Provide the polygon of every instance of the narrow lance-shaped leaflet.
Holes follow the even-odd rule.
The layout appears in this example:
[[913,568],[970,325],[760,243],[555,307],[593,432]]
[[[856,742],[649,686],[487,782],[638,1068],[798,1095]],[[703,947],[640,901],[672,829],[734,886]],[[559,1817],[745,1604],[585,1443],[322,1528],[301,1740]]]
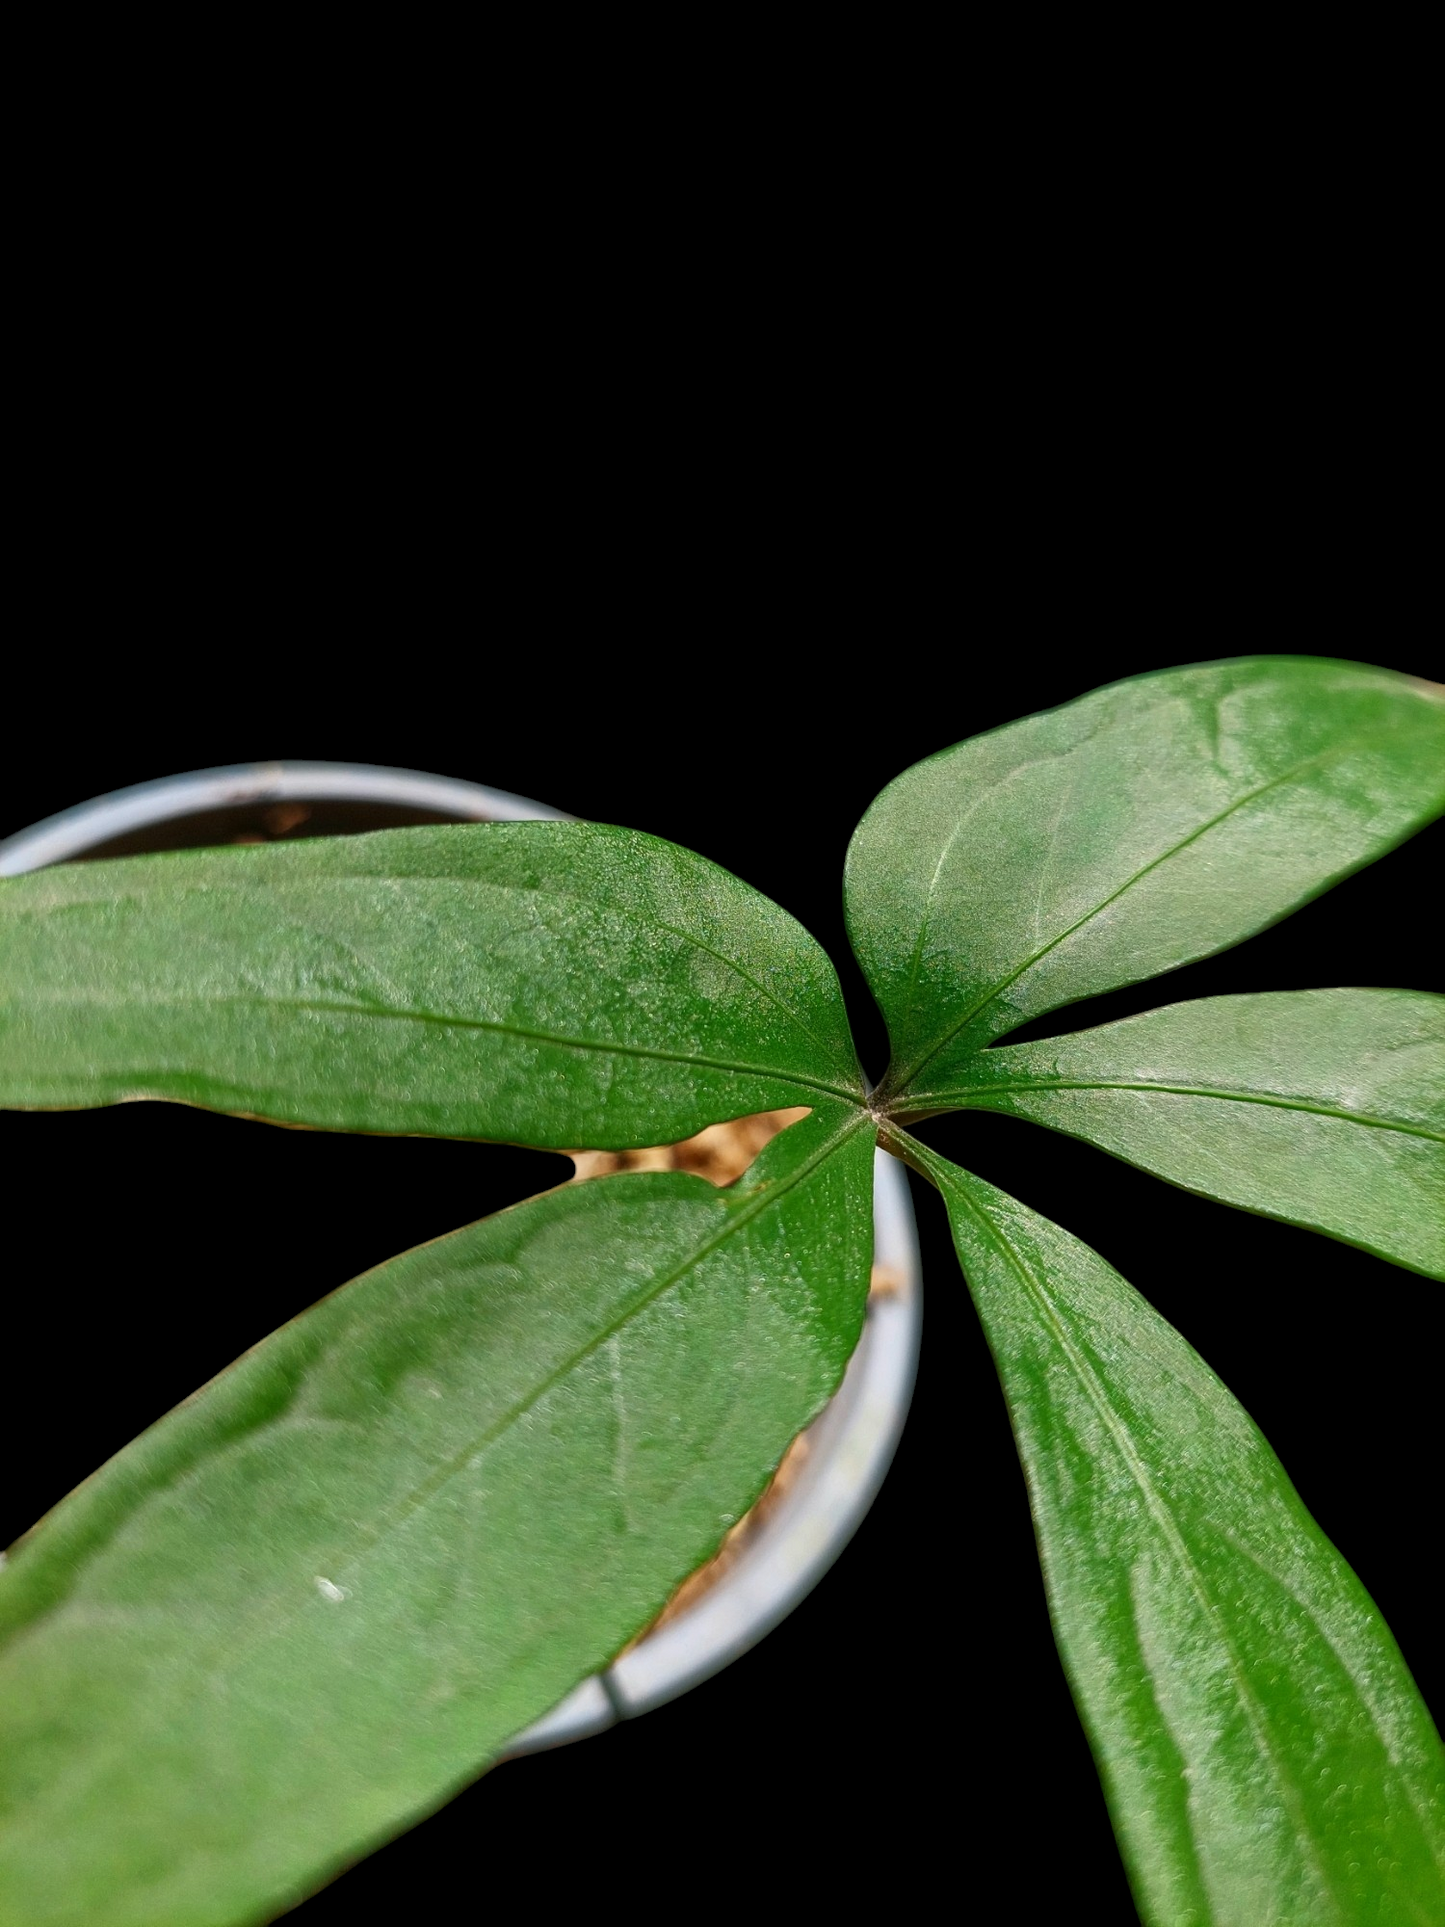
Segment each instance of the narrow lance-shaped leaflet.
[[195,1927],[258,1921],[441,1802],[640,1628],[753,1500],[789,1442],[835,1389],[862,1324],[871,1255],[872,1127],[866,1116],[832,1105],[782,1133],[733,1191],[683,1174],[621,1175],[563,1187],[376,1268],[284,1327],[110,1462],[21,1541],[0,1579],[0,1916],[61,1927]]
[[1418,991],[1331,989],[1200,999],[1065,1036],[978,1052],[961,1062],[948,1082],[910,1094],[909,1109],[985,1108],[1027,1118],[1088,1141],[1189,1189],[1254,1211],[1320,1230],[1433,1277],[1445,1279],[1445,998]]
[[620,1148],[676,1141],[717,1120],[831,1098],[859,1101],[863,1090],[835,972],[825,953],[788,913],[715,864],[664,840],[608,826],[530,822],[409,829],[283,845],[187,852],[64,866],[0,882],[0,1104],[18,1108],[84,1107],[154,1096],[320,1128],[509,1140],[547,1148]]
[[1259,1431],[1201,1359],[1095,1252],[1019,1203],[900,1134],[897,1146],[938,1185],[1001,1378],[1028,1481],[1055,1633],[1096,1757],[1141,1912],[1152,1927],[1256,1927],[1263,1921],[1326,1927],[1428,1927],[1445,1917],[1445,1752],[1387,1628],[1356,1578],[1313,1523]]
[[849,849],[845,898],[852,941],[888,1025],[894,1055],[879,1098],[950,1084],[968,1055],[1025,1021],[1062,1005],[1175,968],[1240,941],[1383,853],[1445,810],[1445,688],[1377,668],[1299,656],[1238,659],[1142,676],[956,745],[906,771],[872,804]]

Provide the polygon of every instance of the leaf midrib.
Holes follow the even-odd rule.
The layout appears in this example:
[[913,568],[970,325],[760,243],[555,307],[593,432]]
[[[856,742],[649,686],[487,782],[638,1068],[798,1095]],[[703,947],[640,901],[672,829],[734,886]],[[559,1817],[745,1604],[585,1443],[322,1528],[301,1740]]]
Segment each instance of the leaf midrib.
[[[1414,1136],[1445,1145],[1445,1134],[1422,1125],[1286,1095],[1210,1086],[1139,1079],[1078,1079],[1027,1077],[989,1085],[919,1094],[910,1098],[910,1110],[915,1102],[920,1108],[946,1103],[964,1109],[988,1097],[1017,1095],[1035,1091],[1068,1090],[1115,1090],[1191,1096],[1289,1109]],[[979,1108],[996,1108],[981,1102]]]
[[[802,1182],[859,1130],[874,1123],[868,1113],[856,1112],[786,1177],[760,1187],[750,1201],[735,1208],[712,1237],[541,1381],[504,1413],[396,1502],[376,1524],[359,1534],[357,1547],[336,1570],[337,1579],[349,1576],[383,1538],[424,1506],[522,1419],[551,1389],[676,1285],[704,1258]],[[256,1602],[255,1614],[233,1640],[211,1649],[208,1662],[213,1673],[224,1673],[253,1647],[258,1636],[272,1634],[315,1605],[299,1593],[288,1611],[274,1600]],[[71,1575],[72,1590],[0,1639],[0,1652],[14,1640],[21,1640],[74,1603],[73,1588],[83,1567]],[[59,1780],[51,1782],[18,1818],[32,1829],[59,1801],[68,1784]],[[117,1752],[135,1746],[134,1730],[114,1737],[99,1760],[91,1754],[71,1777],[93,1778]],[[167,1725],[172,1714],[163,1696],[143,1725],[146,1729]],[[172,1492],[201,1469],[204,1462],[189,1465],[179,1480],[166,1481],[147,1500]],[[250,1439],[288,1421],[290,1406],[270,1416]],[[624,1183],[629,1174],[621,1173],[585,1182]]]
[[1337,1891],[1322,1860],[1297,1788],[1278,1760],[1263,1719],[1262,1709],[1248,1686],[1247,1676],[1196,1564],[1168,1508],[1158,1492],[1092,1366],[1057,1313],[1046,1289],[1020,1254],[960,1186],[950,1182],[949,1189],[968,1212],[983,1235],[1015,1271],[1067,1359],[1110,1436],[1153,1521],[1180,1568],[1202,1612],[1214,1627],[1249,1728],[1292,1815],[1294,1838],[1302,1843],[1322,1887],[1340,1906]]
[[[856,1105],[860,1092],[800,1072],[641,1045],[569,1037],[506,1022],[334,1000],[275,997],[150,997],[145,1000],[148,1008],[196,1009],[204,1013],[231,1006],[265,1010],[279,1009],[431,1025],[441,1028],[495,1033],[578,1051],[621,1055],[757,1076],[818,1091]],[[54,1006],[97,1001],[89,996],[68,997],[53,994],[31,1000]]]
[[1359,750],[1366,743],[1385,732],[1373,729],[1308,757],[1242,795],[1149,862],[1062,932],[1024,959],[1014,971],[997,982],[958,1018],[910,1067],[888,1082],[894,1090],[903,1090],[975,1017],[1044,957],[1115,902],[1148,875],[1234,814],[1270,791],[1297,778],[1303,771]]
[[[748,1202],[735,1206],[716,1232],[678,1266],[573,1353],[503,1414],[416,1486],[377,1525],[337,1571],[348,1574],[379,1539],[426,1503],[494,1444],[568,1375],[677,1284],[713,1251],[803,1181],[845,1141],[872,1120],[866,1113],[856,1113],[785,1178],[759,1187]],[[613,1181],[606,1177],[586,1182]]]
[[[538,897],[546,901],[579,903],[596,913],[597,902],[583,891],[550,885],[498,882],[472,877],[393,876],[358,870],[329,872],[316,878],[284,879],[284,885],[310,893],[326,883],[382,885],[392,887],[436,882],[460,891]],[[624,922],[656,929],[715,959],[771,1004],[826,1057],[833,1051],[801,1013],[732,958],[695,935],[651,915],[620,910],[608,902],[603,912]],[[36,920],[71,910],[104,908],[109,902],[142,899],[154,893],[155,881],[152,877],[139,888],[119,892],[110,897],[96,896],[38,905],[3,905],[7,913]],[[175,887],[171,893],[178,899],[218,893],[249,895],[244,878],[208,879]],[[856,1100],[857,1092],[819,1083],[815,1088],[831,1090]],[[815,945],[826,964],[832,962],[800,924],[801,934]]]

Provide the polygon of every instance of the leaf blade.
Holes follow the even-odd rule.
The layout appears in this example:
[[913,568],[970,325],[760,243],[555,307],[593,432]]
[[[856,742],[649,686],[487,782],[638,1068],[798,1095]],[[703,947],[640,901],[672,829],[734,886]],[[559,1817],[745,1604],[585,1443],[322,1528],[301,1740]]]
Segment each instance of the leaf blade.
[[959,1252],[1000,1373],[1028,1480],[1056,1637],[1095,1754],[1142,1915],[1158,1927],[1236,1927],[1269,1920],[1335,1927],[1435,1919],[1445,1894],[1445,1752],[1391,1637],[1359,1582],[1314,1524],[1258,1430],[1198,1356],[1095,1252],[1004,1194],[909,1140],[906,1153],[942,1190]]
[[1219,997],[1171,1006],[1059,1038],[979,1052],[962,1064],[951,1086],[914,1097],[920,1111],[959,1105],[1018,1115],[1085,1140],[1188,1189],[1254,1211],[1325,1232],[1429,1276],[1445,1279],[1445,997],[1422,992],[1342,989]]
[[154,1096],[324,1128],[504,1139],[550,1148],[625,1148],[687,1137],[710,1122],[823,1097],[861,1098],[861,1082],[832,963],[792,917],[717,866],[664,840],[598,825],[525,822],[377,832],[372,835],[64,866],[0,882],[0,1102],[19,1108],[66,1108]]
[[968,1053],[1046,1010],[1172,969],[1240,941],[1376,857],[1445,810],[1445,689],[1388,671],[1303,657],[1261,657],[1194,666],[1137,678],[962,743],[906,771],[871,806],[849,848],[846,891],[850,936],[890,1030],[895,1055],[884,1089],[895,1096],[926,1070],[930,1085],[948,1079]]
[[0,1578],[0,1908],[9,1916],[103,1927],[252,1921],[272,1912],[472,1779],[505,1742],[615,1652],[712,1548],[837,1382],[861,1325],[871,1251],[872,1142],[865,1121],[837,1106],[784,1131],[734,1193],[678,1173],[625,1175],[565,1187],[367,1273],[273,1336],[99,1472],[23,1541]]

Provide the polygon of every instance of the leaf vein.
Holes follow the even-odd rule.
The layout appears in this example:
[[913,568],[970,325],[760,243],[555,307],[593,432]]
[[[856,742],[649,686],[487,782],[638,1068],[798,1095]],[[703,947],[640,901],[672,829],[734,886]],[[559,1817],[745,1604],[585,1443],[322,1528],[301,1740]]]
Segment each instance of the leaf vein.
[[872,1120],[865,1114],[853,1116],[785,1178],[759,1189],[752,1199],[734,1209],[727,1220],[683,1262],[549,1373],[486,1429],[476,1435],[401,1498],[373,1528],[369,1528],[341,1571],[349,1572],[383,1536],[424,1505],[501,1438],[584,1361],[615,1338],[644,1311],[664,1296],[716,1249],[807,1178],[852,1135]]
[[[358,1016],[386,1021],[409,1022],[440,1028],[494,1033],[579,1051],[634,1057],[757,1076],[812,1089],[857,1104],[860,1092],[801,1072],[630,1043],[571,1037],[507,1022],[325,999],[233,997],[200,999],[147,999],[150,1007],[197,1008],[207,1011],[229,1006],[307,1011],[323,1015]],[[54,1005],[74,1000],[53,996],[44,1000]]]
[[[1152,1080],[1054,1079],[1032,1077],[990,1085],[920,1094],[909,1102],[920,1107],[947,1102],[968,1109],[977,1099],[1046,1090],[1115,1090],[1199,1097],[1288,1109],[1415,1136],[1445,1145],[1445,1133],[1414,1123],[1286,1095]],[[978,1108],[995,1108],[981,1102]]]
[[1044,957],[1111,906],[1146,877],[1237,812],[1277,788],[1296,779],[1303,771],[1357,750],[1372,732],[1313,754],[1237,798],[1128,877],[1118,888],[1028,957],[981,996],[896,1081],[894,1088],[906,1086],[968,1023]]
[[1298,1792],[1277,1757],[1264,1722],[1263,1711],[1249,1687],[1245,1669],[1229,1638],[1220,1614],[1174,1520],[1083,1350],[1076,1344],[1045,1287],[1015,1247],[960,1188],[949,1187],[989,1242],[993,1244],[1020,1278],[1100,1418],[1156,1526],[1219,1641],[1242,1710],[1261,1757],[1266,1760],[1292,1819],[1295,1838],[1301,1842],[1325,1892],[1333,1891]]

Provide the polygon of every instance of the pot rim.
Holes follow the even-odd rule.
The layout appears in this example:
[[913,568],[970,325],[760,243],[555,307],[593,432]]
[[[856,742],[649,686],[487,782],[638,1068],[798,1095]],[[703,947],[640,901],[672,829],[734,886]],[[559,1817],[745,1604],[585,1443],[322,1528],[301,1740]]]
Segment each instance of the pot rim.
[[[916,1374],[923,1307],[917,1236],[906,1174],[898,1162],[880,1150],[875,1153],[875,1282],[883,1269],[889,1289],[871,1293],[864,1329],[837,1393],[804,1434],[810,1446],[797,1475],[726,1569],[692,1604],[645,1635],[606,1669],[580,1683],[547,1715],[509,1742],[508,1758],[579,1739],[668,1702],[738,1659],[798,1605],[847,1545],[876,1496],[901,1437]],[[317,761],[286,761],[218,767],[142,782],[75,805],[0,841],[0,876],[16,875],[63,861],[124,833],[201,811],[300,800],[382,802],[475,820],[577,820],[556,808],[472,782],[387,766]]]

